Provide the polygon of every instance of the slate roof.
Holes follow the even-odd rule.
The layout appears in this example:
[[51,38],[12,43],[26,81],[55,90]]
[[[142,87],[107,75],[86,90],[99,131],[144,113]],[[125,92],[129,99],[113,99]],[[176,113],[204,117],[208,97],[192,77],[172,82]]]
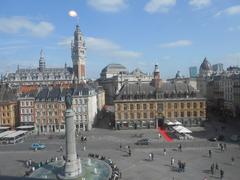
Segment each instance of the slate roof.
[[164,98],[181,98],[189,96],[190,97],[200,97],[199,93],[190,85],[186,83],[182,82],[163,82],[160,88],[156,88],[150,85],[151,84],[142,83],[130,84],[126,83],[121,89],[119,93],[116,97],[116,100],[131,99],[154,99],[156,98],[156,94],[162,94]]

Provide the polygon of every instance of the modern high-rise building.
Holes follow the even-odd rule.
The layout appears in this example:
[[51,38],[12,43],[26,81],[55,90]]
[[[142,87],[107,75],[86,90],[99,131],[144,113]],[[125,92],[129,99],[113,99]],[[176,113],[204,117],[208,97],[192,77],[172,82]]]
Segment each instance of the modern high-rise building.
[[78,82],[79,82],[85,79],[86,78],[85,61],[85,55],[86,51],[85,42],[83,38],[83,36],[78,25],[77,24],[74,34],[74,41],[72,41],[71,49],[72,53],[73,70],[74,76],[74,80]]
[[194,78],[197,77],[197,68],[198,67],[194,66],[189,68],[189,72],[190,78]]

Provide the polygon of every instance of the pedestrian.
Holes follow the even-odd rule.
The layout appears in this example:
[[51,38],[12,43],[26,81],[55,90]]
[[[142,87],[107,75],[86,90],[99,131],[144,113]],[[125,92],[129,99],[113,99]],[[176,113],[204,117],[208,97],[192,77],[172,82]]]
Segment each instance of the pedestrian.
[[178,148],[181,153],[182,150],[182,146],[183,145],[179,144]]
[[212,164],[210,170],[211,168],[211,173],[213,176],[214,172],[214,166]]
[[219,170],[219,167],[217,163],[215,165],[215,169],[218,170]]
[[174,164],[174,159],[175,158],[171,157],[171,166],[175,165]]
[[223,179],[224,175],[224,172],[221,168],[220,173],[220,179]]
[[232,163],[230,164],[234,165],[234,161],[235,161],[234,157],[232,157],[231,160]]
[[159,132],[158,137],[159,135],[159,140],[161,138],[161,134]]
[[227,150],[227,146],[225,142],[224,145],[224,149]]
[[60,152],[63,152],[63,148],[61,144],[60,148]]
[[128,154],[130,158],[131,155],[131,149],[129,147]]
[[27,159],[26,163],[26,167],[29,168],[29,161]]
[[152,152],[152,160],[154,160],[154,154]]
[[152,155],[153,154],[149,153],[149,160],[152,160]]
[[185,172],[186,163],[184,161],[182,164],[182,171]]
[[120,146],[120,150],[122,150],[122,145],[121,142],[119,148]]
[[181,170],[181,162],[182,161],[178,160],[178,172],[182,171]]
[[166,149],[164,147],[164,156],[166,156]]
[[211,159],[212,152],[213,151],[209,150],[209,156]]

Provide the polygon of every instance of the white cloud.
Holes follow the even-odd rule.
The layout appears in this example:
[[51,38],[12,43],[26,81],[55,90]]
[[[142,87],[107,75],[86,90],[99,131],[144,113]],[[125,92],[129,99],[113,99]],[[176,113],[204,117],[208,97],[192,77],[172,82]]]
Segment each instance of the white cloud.
[[215,17],[226,14],[227,15],[235,15],[240,14],[240,5],[235,5],[237,6],[233,6],[225,9],[216,13],[215,16]]
[[89,50],[92,51],[115,58],[123,58],[125,59],[130,58],[128,59],[135,58],[139,58],[142,54],[139,52],[134,51],[124,50],[117,44],[109,40],[100,38],[91,37],[87,37],[86,40],[86,45]]
[[165,13],[169,11],[170,8],[176,5],[176,0],[151,0],[145,5],[144,9],[145,11],[152,14],[152,13],[161,12]]
[[[122,47],[115,43],[109,40],[101,38],[91,37],[87,37],[85,38],[86,42],[86,46],[88,50],[92,52],[100,55],[107,56],[112,58],[116,58],[131,59],[138,58],[142,55],[140,52],[125,50]],[[72,37],[67,37],[58,42],[58,45],[71,47],[70,46],[72,40]]]
[[196,8],[201,8],[206,7],[210,5],[212,0],[190,0],[189,3],[190,5]]
[[126,1],[127,0],[87,0],[88,5],[89,5],[97,10],[107,12],[117,12],[123,9],[127,6]]
[[35,23],[29,20],[28,18],[24,17],[13,17],[3,18],[4,17],[0,18],[0,32],[7,33],[13,33],[11,34],[20,33],[29,33],[34,36],[39,37],[44,37],[48,35],[54,30],[54,26],[50,23],[45,21],[41,21],[37,23]]
[[165,48],[169,48],[182,47],[191,46],[192,45],[192,41],[188,40],[178,40],[178,41],[167,43],[161,44],[160,47]]

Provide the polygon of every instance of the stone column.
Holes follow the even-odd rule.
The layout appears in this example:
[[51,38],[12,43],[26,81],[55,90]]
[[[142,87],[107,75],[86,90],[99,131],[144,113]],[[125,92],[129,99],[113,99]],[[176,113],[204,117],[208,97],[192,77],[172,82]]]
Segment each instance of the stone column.
[[77,158],[76,147],[75,133],[76,129],[74,117],[75,117],[75,114],[73,110],[71,109],[67,109],[65,112],[65,123],[66,141],[66,160],[65,164],[64,173],[65,179],[75,177],[81,176],[80,175],[82,171],[81,165],[80,158]]

